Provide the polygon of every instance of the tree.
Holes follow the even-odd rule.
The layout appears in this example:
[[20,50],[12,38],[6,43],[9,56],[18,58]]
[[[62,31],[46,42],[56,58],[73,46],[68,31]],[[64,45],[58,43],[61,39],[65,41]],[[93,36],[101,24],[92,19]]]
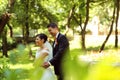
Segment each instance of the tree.
[[7,50],[8,49],[7,44],[7,28],[3,30],[5,31],[2,32],[2,48],[3,56],[8,57]]
[[7,50],[8,50],[7,43],[7,27],[5,30],[4,28],[6,25],[7,24],[10,30],[10,34],[11,32],[10,36],[12,37],[12,28],[9,23],[10,18],[11,14],[10,14],[12,10],[12,8],[14,5],[14,0],[9,0],[8,7],[5,8],[10,10],[7,11],[9,12],[4,13],[1,18],[0,21],[0,33],[2,33],[2,47],[3,51],[1,52],[3,52],[3,56],[4,56],[8,57]]
[[[79,27],[80,25],[81,31],[81,42],[82,48],[85,52],[86,47],[85,44],[85,39],[86,29],[89,19],[89,12],[90,4],[90,0],[85,1],[87,2],[83,1],[80,1],[82,2],[78,3],[79,12],[75,13],[73,17],[73,18],[77,24]],[[82,26],[82,23],[84,23],[84,26]],[[86,6],[86,7],[85,8],[85,6]]]
[[113,28],[113,26],[115,18],[115,14],[116,8],[115,10],[115,5],[114,3],[114,8],[113,13],[112,20],[109,32],[106,38],[101,47],[99,52],[101,52],[104,48],[104,47],[110,36],[112,32]]
[[112,32],[113,28],[113,27],[114,22],[116,26],[115,27],[115,48],[119,47],[118,46],[118,31],[117,26],[118,28],[118,23],[119,11],[119,7],[120,1],[118,0],[114,0],[113,3],[114,3],[114,7],[112,19],[111,26],[108,34],[100,49],[100,53],[103,49],[104,50],[105,45],[107,42]]
[[4,29],[5,26],[8,22],[10,18],[10,14],[6,12],[6,13],[3,14],[0,20],[0,35],[1,33]]
[[116,23],[115,30],[115,48],[118,48],[118,22],[119,14],[120,4],[120,0],[115,0],[116,8],[117,9],[116,12],[116,18],[115,25]]
[[66,28],[65,34],[66,36],[68,31],[69,31],[71,20],[73,16],[75,11],[74,12],[76,5],[74,4],[69,12],[67,19]]
[[84,26],[81,32],[82,32],[82,49],[85,50],[86,49],[85,44],[85,33],[87,25],[89,18],[89,8],[90,0],[87,0],[86,5],[86,19],[84,25]]
[[[50,10],[48,10],[43,7],[41,2],[43,1],[40,0],[16,0],[15,4],[14,2],[15,5],[13,10],[14,12],[14,14],[16,18],[12,19],[12,21],[11,21],[14,26],[15,24],[14,28],[18,27],[22,27],[20,28],[22,31],[23,39],[22,39],[24,44],[27,45],[30,38],[30,29],[37,29],[44,28],[44,26],[46,26],[48,22],[52,22],[57,20],[55,16],[48,11]],[[31,56],[31,51],[30,54]]]
[[30,10],[29,0],[25,0],[25,14],[26,12],[25,21],[25,26],[23,30],[23,35],[25,45],[28,41],[29,35],[29,8]]

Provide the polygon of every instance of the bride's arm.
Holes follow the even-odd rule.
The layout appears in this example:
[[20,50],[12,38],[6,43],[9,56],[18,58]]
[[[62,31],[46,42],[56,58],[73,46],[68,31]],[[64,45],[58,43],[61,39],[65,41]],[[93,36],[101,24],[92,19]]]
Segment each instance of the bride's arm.
[[39,66],[43,64],[45,57],[49,56],[48,55],[48,54],[49,53],[45,52],[41,54],[41,56],[36,59],[35,58],[34,64],[35,66]]
[[48,55],[47,51],[46,53],[45,51],[38,59],[42,60],[43,62],[45,58],[45,57],[49,56]]

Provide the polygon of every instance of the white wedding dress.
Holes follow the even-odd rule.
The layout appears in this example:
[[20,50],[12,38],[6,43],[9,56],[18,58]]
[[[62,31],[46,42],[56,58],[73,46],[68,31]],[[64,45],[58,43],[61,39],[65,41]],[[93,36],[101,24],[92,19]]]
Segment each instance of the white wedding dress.
[[[44,49],[38,49],[36,52],[35,58],[37,59],[38,58],[42,55],[40,54],[46,53],[44,52],[48,53],[48,55],[44,60],[44,62],[48,62],[52,57],[52,47],[48,41],[47,40],[45,44],[44,44],[46,48],[47,46],[48,50]],[[43,75],[40,80],[55,80],[55,76],[51,67],[48,67],[47,70],[46,68],[43,74]]]

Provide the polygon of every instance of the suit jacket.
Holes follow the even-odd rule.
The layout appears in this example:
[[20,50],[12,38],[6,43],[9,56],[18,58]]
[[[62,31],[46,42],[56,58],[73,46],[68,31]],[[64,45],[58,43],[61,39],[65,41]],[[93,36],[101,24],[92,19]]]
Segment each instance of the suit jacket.
[[68,59],[65,57],[69,56],[69,43],[65,35],[64,35],[60,33],[59,32],[57,39],[57,43],[54,48],[54,44],[55,42],[54,40],[53,47],[53,57],[50,61],[50,63],[54,66],[55,74],[57,75],[62,74],[62,68],[61,70],[62,66],[62,63],[66,60]]

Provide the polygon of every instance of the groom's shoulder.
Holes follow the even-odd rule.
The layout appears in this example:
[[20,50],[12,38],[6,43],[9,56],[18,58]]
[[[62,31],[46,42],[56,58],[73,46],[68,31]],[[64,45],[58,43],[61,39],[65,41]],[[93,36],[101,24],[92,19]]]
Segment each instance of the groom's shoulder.
[[64,34],[60,33],[59,32],[60,37],[66,37]]
[[62,39],[68,40],[66,36],[64,34],[60,33],[59,38],[60,39],[61,39],[64,40]]

